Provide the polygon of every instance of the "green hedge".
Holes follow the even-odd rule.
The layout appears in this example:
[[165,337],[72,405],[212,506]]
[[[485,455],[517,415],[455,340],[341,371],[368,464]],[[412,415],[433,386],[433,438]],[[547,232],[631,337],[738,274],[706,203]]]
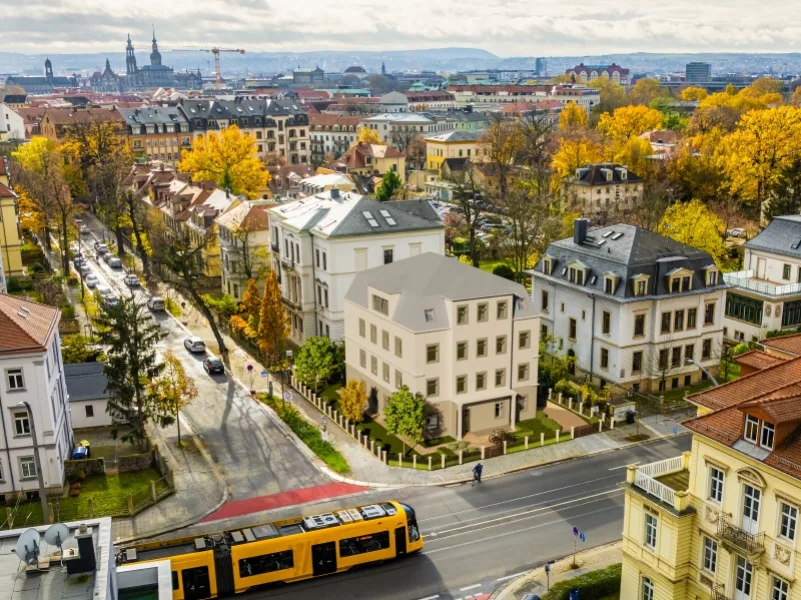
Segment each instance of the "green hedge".
[[295,408],[283,402],[279,402],[276,397],[263,394],[260,399],[275,411],[279,416],[308,447],[333,470],[340,474],[349,472],[349,465],[343,456],[329,442],[322,439],[322,435],[319,429],[305,420]]
[[577,587],[580,591],[580,599],[586,600],[609,597],[620,592],[622,564],[618,563],[602,569],[596,570],[574,578],[562,581],[552,586],[550,590],[543,596],[541,600],[569,600],[570,591]]

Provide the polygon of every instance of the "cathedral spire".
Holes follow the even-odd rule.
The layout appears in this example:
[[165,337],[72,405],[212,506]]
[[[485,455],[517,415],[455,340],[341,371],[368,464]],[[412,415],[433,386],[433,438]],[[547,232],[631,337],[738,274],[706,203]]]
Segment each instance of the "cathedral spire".
[[153,23],[152,25],[152,31],[153,33],[152,42],[155,46],[157,43],[155,35],[155,27]]

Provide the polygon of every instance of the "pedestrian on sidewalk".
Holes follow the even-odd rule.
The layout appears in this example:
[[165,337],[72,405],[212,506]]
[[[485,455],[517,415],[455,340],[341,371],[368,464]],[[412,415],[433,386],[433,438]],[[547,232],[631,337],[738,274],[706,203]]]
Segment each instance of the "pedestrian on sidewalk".
[[476,482],[481,483],[481,477],[483,469],[483,464],[479,463],[474,466],[473,470],[473,481],[471,484],[472,487]]

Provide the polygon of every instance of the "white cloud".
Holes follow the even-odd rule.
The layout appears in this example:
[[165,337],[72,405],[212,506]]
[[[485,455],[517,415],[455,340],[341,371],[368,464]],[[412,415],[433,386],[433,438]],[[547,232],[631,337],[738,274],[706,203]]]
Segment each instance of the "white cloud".
[[129,30],[140,48],[146,46],[150,38],[150,24],[155,22],[157,35],[162,45],[219,44],[244,47],[252,51],[348,49],[360,50],[463,46],[479,47],[503,55],[576,55],[634,51],[659,52],[710,51],[793,51],[801,34],[801,3],[778,0],[763,0],[756,5],[752,0],[679,0],[663,3],[639,0],[620,0],[616,3],[569,0],[550,2],[523,0],[405,0],[399,3],[386,0],[357,0],[342,2],[327,0],[139,0],[134,4],[120,0],[0,0],[0,49],[30,53],[57,52],[119,51]]

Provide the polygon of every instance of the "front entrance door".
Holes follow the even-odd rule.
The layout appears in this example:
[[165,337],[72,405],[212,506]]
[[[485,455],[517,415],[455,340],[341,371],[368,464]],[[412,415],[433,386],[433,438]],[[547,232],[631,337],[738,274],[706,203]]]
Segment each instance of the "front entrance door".
[[400,527],[395,529],[395,536],[396,556],[405,555],[407,550],[406,543],[406,527]]
[[211,597],[209,581],[209,576],[208,567],[204,566],[203,567],[184,569],[182,572],[182,582],[185,600],[199,600],[206,599]]
[[312,551],[313,573],[315,576],[324,575],[336,572],[337,568],[336,547],[336,542],[329,542],[312,546]]
[[750,596],[752,577],[752,566],[745,558],[737,557],[737,564],[735,576],[735,587],[734,600],[749,600],[751,596]]
[[462,412],[462,435],[464,435],[470,431],[470,410],[466,407],[459,408]]
[[742,529],[749,533],[754,534],[758,533],[758,524],[761,496],[761,490],[746,484],[744,487],[744,497],[743,510]]

